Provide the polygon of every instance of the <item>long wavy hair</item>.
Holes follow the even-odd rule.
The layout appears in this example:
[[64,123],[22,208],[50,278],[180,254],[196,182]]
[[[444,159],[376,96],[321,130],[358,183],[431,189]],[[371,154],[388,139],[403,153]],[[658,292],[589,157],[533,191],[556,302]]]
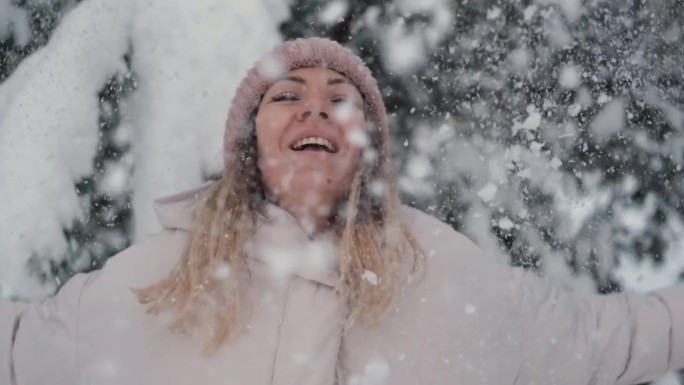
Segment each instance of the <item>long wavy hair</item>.
[[[209,185],[199,198],[187,244],[180,260],[167,277],[148,287],[134,290],[140,302],[149,305],[147,313],[156,314],[170,311],[174,317],[170,328],[175,331],[201,333],[204,353],[212,353],[236,335],[245,324],[250,312],[249,290],[250,276],[244,248],[255,231],[259,214],[264,212],[266,202],[265,191],[257,161],[257,140],[254,127],[254,114],[250,122],[249,135],[237,141],[233,163],[225,171],[221,178]],[[396,180],[386,150],[387,143],[381,143],[381,135],[376,131],[371,137],[371,148],[364,150],[373,152],[374,161],[364,162],[356,174],[347,199],[340,206],[344,212],[339,212],[330,219],[340,253],[338,282],[335,291],[347,305],[346,328],[351,327],[357,320],[369,326],[377,324],[389,308],[405,277],[407,259],[413,258],[410,275],[417,270],[425,257],[416,239],[402,218]],[[363,277],[367,269],[377,275],[377,282],[371,282]],[[228,277],[216,273],[229,271]]]

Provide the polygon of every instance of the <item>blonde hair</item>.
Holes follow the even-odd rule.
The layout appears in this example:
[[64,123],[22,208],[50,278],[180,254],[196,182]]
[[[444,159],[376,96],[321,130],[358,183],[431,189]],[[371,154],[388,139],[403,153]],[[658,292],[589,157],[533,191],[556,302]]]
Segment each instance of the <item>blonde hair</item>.
[[[253,128],[249,137],[237,140],[234,160],[221,177],[204,191],[195,214],[187,245],[178,264],[167,277],[148,287],[134,290],[142,304],[149,304],[148,312],[155,315],[169,310],[175,314],[171,328],[176,331],[203,333],[205,353],[211,353],[237,334],[248,316],[250,305],[248,298],[250,275],[246,260],[245,245],[254,233],[258,214],[265,206],[264,189],[257,163],[256,137]],[[425,257],[416,239],[401,217],[399,197],[395,178],[385,151],[377,151],[377,161],[360,169],[352,184],[346,205],[346,215],[337,214],[334,229],[340,251],[339,276],[336,291],[349,308],[345,324],[350,327],[358,320],[367,325],[375,325],[388,310],[401,285],[405,258],[413,255],[413,273]],[[224,265],[230,267],[230,278],[216,277],[216,269]],[[370,282],[363,277],[367,269],[377,275],[377,282]],[[371,193],[369,183],[381,180],[381,188]],[[372,135],[373,148],[379,149],[377,135]],[[197,325],[205,325],[206,330],[197,330]]]

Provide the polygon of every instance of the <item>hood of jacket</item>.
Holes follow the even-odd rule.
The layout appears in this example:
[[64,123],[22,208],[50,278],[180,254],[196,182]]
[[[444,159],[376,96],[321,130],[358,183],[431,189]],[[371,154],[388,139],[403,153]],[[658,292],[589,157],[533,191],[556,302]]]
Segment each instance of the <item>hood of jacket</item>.
[[[263,216],[258,214],[255,234],[247,245],[247,255],[265,266],[255,266],[255,268],[267,268],[272,274],[283,278],[291,273],[327,286],[335,287],[338,280],[337,265],[338,255],[332,234],[326,233],[311,237],[294,217],[288,211],[268,202]],[[199,207],[201,193],[214,182],[208,182],[197,188],[163,197],[154,201],[154,208],[159,222],[164,229],[190,231],[193,223],[194,213]],[[303,244],[305,252],[301,252]]]

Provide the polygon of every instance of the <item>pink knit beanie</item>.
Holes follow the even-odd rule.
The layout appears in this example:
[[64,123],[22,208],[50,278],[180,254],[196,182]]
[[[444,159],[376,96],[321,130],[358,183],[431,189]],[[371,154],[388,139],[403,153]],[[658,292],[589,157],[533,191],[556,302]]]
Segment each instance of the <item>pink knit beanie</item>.
[[283,43],[277,46],[258,61],[242,80],[232,101],[225,128],[224,139],[224,163],[227,168],[234,155],[234,147],[238,138],[249,135],[248,121],[258,106],[261,98],[274,82],[291,70],[307,67],[319,67],[331,69],[345,76],[357,86],[365,101],[365,107],[370,121],[379,132],[380,156],[387,156],[388,134],[386,111],[376,80],[362,60],[348,49],[336,42],[328,39],[312,37],[314,38],[301,38]]

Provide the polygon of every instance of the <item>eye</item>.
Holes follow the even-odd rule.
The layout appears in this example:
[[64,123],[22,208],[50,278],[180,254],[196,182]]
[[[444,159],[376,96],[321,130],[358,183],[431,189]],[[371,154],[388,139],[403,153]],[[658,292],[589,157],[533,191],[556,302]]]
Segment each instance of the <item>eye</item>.
[[295,93],[287,91],[276,95],[272,98],[272,101],[276,102],[285,101],[295,101],[300,99],[298,97]]
[[348,99],[346,95],[335,95],[335,96],[331,98],[331,102],[335,104],[342,103],[346,102]]

